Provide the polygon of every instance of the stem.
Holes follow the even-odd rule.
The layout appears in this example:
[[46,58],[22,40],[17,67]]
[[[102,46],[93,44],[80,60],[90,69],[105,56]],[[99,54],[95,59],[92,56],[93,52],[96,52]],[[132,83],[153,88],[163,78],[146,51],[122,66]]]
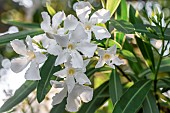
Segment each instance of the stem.
[[124,77],[128,79],[128,81],[132,82],[130,81],[132,81],[124,72],[120,67],[115,65],[116,68],[121,72]]
[[[166,30],[163,30],[161,22],[160,21],[160,26],[159,26],[161,33],[162,37],[161,35],[162,41],[162,47],[160,57],[158,61],[158,64],[155,72],[154,85],[154,91],[157,102],[159,98],[159,97],[156,92],[157,92],[157,82],[158,82],[157,78],[160,66],[163,56],[164,53],[166,49],[166,46],[164,49],[164,42],[165,44],[164,37],[164,31]],[[159,109],[160,104],[159,106],[159,103],[157,103]]]

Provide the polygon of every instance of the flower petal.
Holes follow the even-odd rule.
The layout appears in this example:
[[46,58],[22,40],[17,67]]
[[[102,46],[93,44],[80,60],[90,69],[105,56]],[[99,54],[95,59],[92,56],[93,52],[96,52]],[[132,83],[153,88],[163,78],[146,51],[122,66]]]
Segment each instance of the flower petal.
[[[105,9],[101,9],[99,10],[94,13],[93,14],[90,19],[90,21],[94,20],[98,20],[95,22],[100,23],[106,23],[109,19],[110,21],[110,11]],[[92,22],[95,24],[97,23]]]
[[80,42],[80,41],[88,39],[88,36],[83,27],[79,24],[71,34],[70,40],[73,42]]
[[73,89],[75,85],[75,83],[74,76],[67,76],[66,81],[67,86],[68,90],[68,93],[70,93]]
[[77,68],[82,68],[83,66],[83,59],[81,55],[79,55],[81,54],[76,51],[75,51],[71,53],[71,57],[72,57],[71,61],[72,67]]
[[86,56],[89,57],[93,57],[94,53],[97,48],[97,45],[95,44],[90,43],[86,42],[82,42],[77,45],[77,49]]
[[53,99],[52,104],[53,105],[55,105],[61,103],[63,100],[67,95],[67,88],[64,88],[62,91],[57,94],[55,94],[55,96],[51,99]]
[[44,63],[47,59],[46,55],[43,54],[39,52],[35,52],[35,61],[39,64]]
[[67,35],[62,35],[64,36],[58,35],[47,33],[47,35],[51,38],[55,39],[58,44],[62,47],[67,47],[67,45],[69,41],[69,36]]
[[30,65],[29,69],[26,71],[25,75],[25,79],[28,80],[40,80],[41,79],[39,69],[39,65],[33,60]]
[[110,54],[114,54],[115,56],[117,49],[116,45],[113,46],[107,49],[108,50]]
[[64,86],[64,82],[59,82],[55,80],[50,80],[50,84],[55,88],[63,88]]
[[58,55],[58,56],[55,62],[55,66],[57,66],[65,62],[67,62],[69,55],[67,52],[63,51]]
[[87,76],[83,73],[77,73],[75,76],[76,81],[80,84],[82,85],[86,84],[91,85],[91,83]]
[[27,45],[29,50],[34,51],[34,48],[32,44],[32,38],[28,35],[27,34],[26,41]]
[[66,108],[66,110],[70,112],[77,112],[79,108],[81,105],[81,101],[79,96],[76,95],[78,94],[74,94],[76,93],[72,91],[69,95],[68,93]]
[[68,15],[66,19],[64,21],[64,29],[69,30],[75,30],[75,29],[77,26],[79,22],[78,22],[77,18],[73,15],[69,14],[71,15]]
[[14,51],[18,54],[26,56],[27,50],[26,51],[26,46],[23,41],[16,39],[10,42],[10,43]]
[[99,68],[103,66],[105,63],[105,62],[101,56],[98,62],[95,67],[95,68]]
[[105,38],[110,38],[111,36],[107,29],[103,27],[99,26],[93,26],[92,29],[93,33],[94,33],[97,40],[101,40]]
[[88,21],[89,17],[89,15],[91,12],[91,6],[89,2],[80,1],[80,2],[75,3],[73,7],[75,10],[77,15],[81,22],[86,23],[84,22]]
[[65,13],[62,11],[61,11],[57,13],[52,17],[52,28],[54,29],[58,29],[58,27],[61,23],[66,17],[65,18]]
[[43,20],[41,23],[41,29],[42,29],[46,32],[51,32],[52,30],[51,25],[51,21],[50,17],[47,12],[43,12],[41,13]]
[[60,54],[62,50],[61,46],[60,46],[56,44],[50,44],[47,49],[47,52],[55,56],[59,55]]
[[16,73],[22,72],[21,71],[25,68],[26,68],[30,61],[27,57],[19,57],[21,58],[16,58],[11,61],[11,70]]
[[65,67],[65,69],[58,71],[53,74],[54,75],[61,78],[65,78],[67,75],[67,69]]
[[86,103],[92,100],[93,96],[93,89],[87,86],[83,86],[83,85],[79,88],[82,90],[78,93],[80,93],[80,97],[82,101]]

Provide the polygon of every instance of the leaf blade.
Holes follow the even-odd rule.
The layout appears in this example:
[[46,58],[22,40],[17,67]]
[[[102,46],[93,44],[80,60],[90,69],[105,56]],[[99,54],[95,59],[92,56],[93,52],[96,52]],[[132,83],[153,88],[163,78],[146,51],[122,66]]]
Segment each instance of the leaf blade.
[[116,10],[119,5],[121,0],[107,0],[106,7],[106,9],[110,11],[111,15],[112,16]]

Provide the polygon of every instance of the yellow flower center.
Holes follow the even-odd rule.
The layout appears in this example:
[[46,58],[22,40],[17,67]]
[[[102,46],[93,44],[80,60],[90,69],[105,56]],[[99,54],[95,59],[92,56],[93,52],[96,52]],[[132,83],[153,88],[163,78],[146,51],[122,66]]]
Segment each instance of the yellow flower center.
[[74,45],[72,44],[68,44],[68,49],[70,49],[70,50],[74,49]]
[[28,51],[27,55],[28,55],[30,59],[34,59],[36,57],[34,53],[35,52],[29,51]]
[[75,74],[75,69],[74,68],[70,68],[68,71],[68,74],[72,76],[73,75]]
[[91,28],[91,26],[90,25],[86,25],[85,28],[86,30],[90,30]]
[[111,55],[107,53],[104,54],[104,59],[107,60],[109,60],[111,57]]

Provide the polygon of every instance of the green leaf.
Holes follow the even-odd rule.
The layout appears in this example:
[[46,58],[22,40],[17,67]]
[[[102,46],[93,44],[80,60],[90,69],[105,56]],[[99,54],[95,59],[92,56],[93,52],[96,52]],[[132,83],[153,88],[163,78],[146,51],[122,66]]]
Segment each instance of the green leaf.
[[30,81],[26,81],[20,88],[16,90],[15,94],[4,103],[0,109],[0,112],[4,112],[9,110],[13,108],[13,107],[17,105],[21,102],[26,98],[27,98],[28,95],[34,90],[35,90],[36,86],[37,86],[37,82]]
[[143,42],[141,38],[135,37],[136,39],[136,41],[141,52],[145,60],[145,64],[146,63],[149,68],[150,66],[150,68],[152,71],[153,73],[155,70],[155,63],[152,49],[151,45],[147,44],[149,43]]
[[40,72],[41,78],[41,80],[39,80],[37,88],[37,99],[39,103],[43,101],[46,95],[49,91],[51,89],[50,80],[52,79],[54,72],[55,72],[61,69],[61,68],[60,66],[56,66],[55,68],[54,64],[56,59],[56,57],[51,55],[52,56],[49,56],[47,60],[43,66],[42,67]]
[[109,91],[112,102],[114,104],[119,100],[123,93],[123,91],[120,79],[119,75],[116,73],[116,69],[113,69],[111,75],[110,74],[109,87]]
[[132,23],[131,25],[131,23],[124,20],[112,20],[110,21],[112,26],[117,29],[117,30],[126,34],[134,33],[135,28],[134,27]]
[[142,25],[143,22],[139,15],[139,13],[135,8],[134,9],[132,5],[130,5],[129,12],[129,21],[133,24],[141,23]]
[[0,44],[4,44],[9,42],[15,39],[25,39],[27,35],[30,35],[32,37],[39,34],[42,34],[44,32],[40,29],[36,29],[32,30],[27,30],[16,33],[4,35],[2,36],[0,36]]
[[62,102],[60,104],[53,106],[53,107],[50,112],[51,113],[65,113],[66,112],[65,108],[66,102],[66,98],[64,98]]
[[158,108],[156,104],[156,100],[152,93],[153,92],[149,92],[146,97],[146,98],[143,103],[143,113],[159,113],[159,112]]
[[100,106],[104,104],[105,101],[109,98],[109,94],[108,89],[109,91],[108,87],[109,89],[109,84],[108,86],[109,82],[107,81],[101,85],[96,89],[95,89],[92,101],[91,101],[88,103],[83,104],[79,111],[77,112],[80,113],[94,113]]
[[143,80],[136,82],[134,85],[127,90],[116,104],[114,108],[113,113],[136,113],[138,109],[142,106],[141,105],[150,89],[152,84],[152,81],[148,80]]
[[122,55],[127,59],[133,62],[137,62],[136,58],[133,53],[127,50],[121,50],[120,54],[121,52],[121,56]]
[[16,26],[24,28],[40,28],[40,25],[37,23],[29,23],[17,21],[6,21],[3,23]]
[[111,15],[111,18],[112,16],[116,10],[119,5],[121,0],[107,0],[106,7],[106,9],[110,11]]

